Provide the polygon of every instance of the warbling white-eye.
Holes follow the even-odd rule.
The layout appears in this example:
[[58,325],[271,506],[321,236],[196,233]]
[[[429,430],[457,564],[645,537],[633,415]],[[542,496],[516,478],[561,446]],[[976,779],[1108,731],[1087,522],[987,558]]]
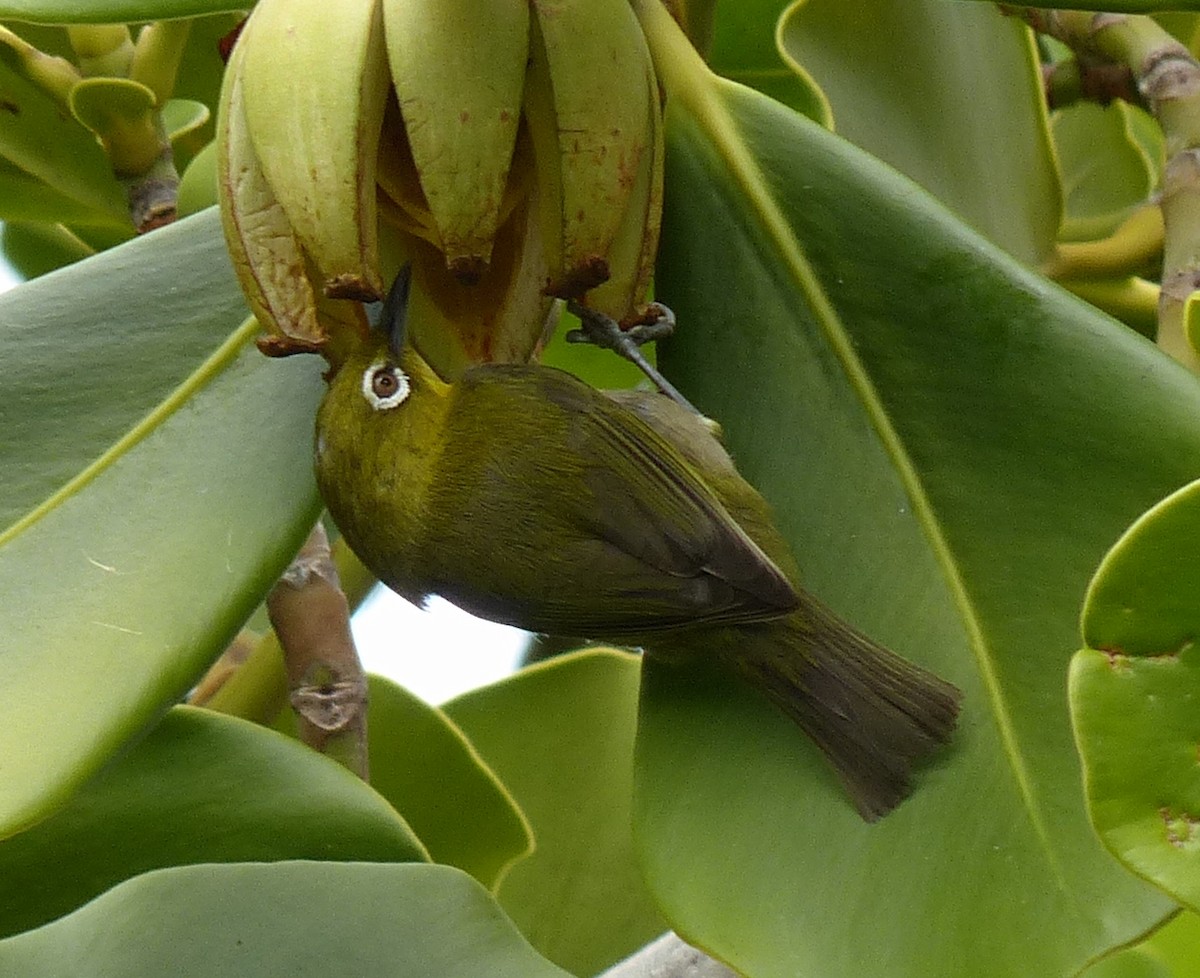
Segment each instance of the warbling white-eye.
[[580,636],[642,648],[647,656],[715,656],[796,721],[826,755],[860,814],[869,821],[884,815],[908,794],[914,766],[948,740],[957,719],[959,690],[875,643],[846,624],[800,587],[796,565],[761,496],[741,476],[702,418],[657,392],[599,392],[566,372],[547,367],[491,364],[470,368],[454,383],[445,383],[405,341],[406,272],[401,272],[374,337],[339,366],[317,416],[316,477],[329,511],[355,553],[388,586],[415,603],[435,593],[480,616],[542,633]]

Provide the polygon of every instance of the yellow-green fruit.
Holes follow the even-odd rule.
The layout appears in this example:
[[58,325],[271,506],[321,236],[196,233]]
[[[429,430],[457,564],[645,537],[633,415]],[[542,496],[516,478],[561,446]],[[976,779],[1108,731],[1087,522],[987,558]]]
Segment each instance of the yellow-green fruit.
[[[354,551],[381,580],[412,601],[437,593],[479,615],[532,630],[642,646],[649,656],[717,656],[793,718],[825,752],[864,819],[881,817],[909,792],[913,766],[948,739],[956,721],[959,693],[951,686],[851,629],[799,586],[796,566],[762,498],[739,474],[701,419],[661,396],[631,392],[605,396],[562,371],[538,366],[486,365],[470,369],[452,385],[442,382],[403,338],[402,317],[385,315],[384,329],[339,367],[317,417],[315,472],[329,510]],[[388,305],[403,307],[404,294],[394,290]]]

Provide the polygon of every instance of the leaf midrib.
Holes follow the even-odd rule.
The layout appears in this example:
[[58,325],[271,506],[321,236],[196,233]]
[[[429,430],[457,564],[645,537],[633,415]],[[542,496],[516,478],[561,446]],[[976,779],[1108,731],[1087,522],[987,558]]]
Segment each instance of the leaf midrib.
[[769,192],[767,180],[746,145],[728,108],[722,90],[735,91],[743,86],[708,73],[709,84],[688,85],[685,91],[671,91],[685,100],[724,163],[729,177],[742,193],[746,212],[755,214],[768,239],[776,243],[782,267],[795,282],[813,314],[893,464],[919,524],[940,566],[965,630],[1023,806],[1057,884],[1065,893],[1070,891],[1037,797],[989,644],[960,570],[920,477],[838,315],[785,215]]
[[255,319],[249,317],[187,378],[97,458],[52,494],[0,533],[1,548],[79,492],[161,426],[194,396],[224,370],[261,328]]

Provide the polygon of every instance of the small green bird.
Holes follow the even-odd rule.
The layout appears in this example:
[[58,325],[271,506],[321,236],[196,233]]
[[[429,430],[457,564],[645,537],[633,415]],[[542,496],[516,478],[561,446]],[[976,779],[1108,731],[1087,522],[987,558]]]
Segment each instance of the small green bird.
[[948,740],[956,723],[960,694],[955,687],[887,650],[848,626],[800,586],[797,567],[761,496],[743,479],[702,418],[656,392],[599,392],[564,371],[541,366],[480,365],[446,384],[405,341],[406,274],[401,272],[376,336],[339,366],[317,415],[315,451],[317,481],[330,513],[353,550],[382,582],[417,604],[435,593],[482,617],[549,634],[575,635],[641,648],[650,656],[715,656],[795,720],[825,753],[863,819],[876,820],[910,793],[913,767]]

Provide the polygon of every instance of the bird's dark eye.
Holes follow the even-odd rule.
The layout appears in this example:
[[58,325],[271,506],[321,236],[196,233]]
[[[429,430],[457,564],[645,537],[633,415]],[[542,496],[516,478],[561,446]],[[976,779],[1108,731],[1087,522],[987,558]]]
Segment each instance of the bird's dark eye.
[[363,395],[375,410],[387,410],[397,406],[407,398],[410,388],[407,376],[400,368],[386,361],[376,361],[363,374],[362,387]]
[[399,382],[393,370],[388,369],[382,369],[375,372],[372,379],[372,387],[377,397],[383,399],[391,396],[399,389]]

